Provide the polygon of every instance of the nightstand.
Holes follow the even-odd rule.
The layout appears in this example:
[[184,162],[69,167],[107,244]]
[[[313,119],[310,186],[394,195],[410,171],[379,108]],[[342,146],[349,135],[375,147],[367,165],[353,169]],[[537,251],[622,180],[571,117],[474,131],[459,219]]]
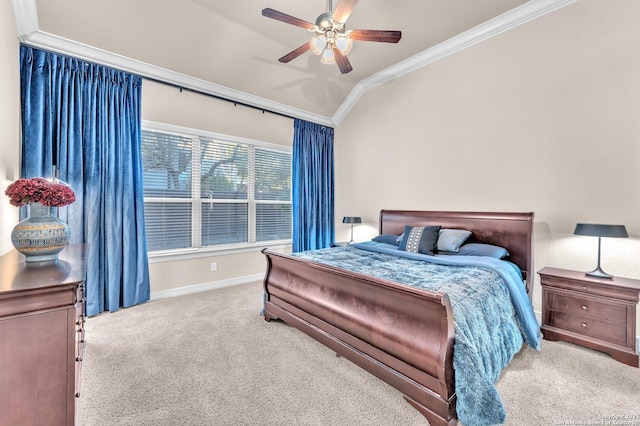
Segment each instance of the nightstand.
[[546,340],[563,340],[608,353],[613,359],[638,368],[639,356],[635,349],[636,329],[636,309],[640,296],[640,280],[615,277],[611,279],[601,279],[589,277],[582,272],[546,267],[538,272],[541,278],[542,294],[542,332]]

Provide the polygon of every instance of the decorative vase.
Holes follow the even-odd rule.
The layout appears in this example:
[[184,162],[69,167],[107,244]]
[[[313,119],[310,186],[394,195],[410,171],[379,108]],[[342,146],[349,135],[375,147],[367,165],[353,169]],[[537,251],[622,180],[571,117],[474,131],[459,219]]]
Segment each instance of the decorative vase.
[[55,261],[58,257],[58,253],[64,249],[68,242],[70,233],[69,226],[63,221],[57,217],[57,208],[44,205],[40,203],[30,203],[28,206],[28,217],[17,224],[14,228],[11,235],[12,243],[17,250],[24,255],[26,262],[40,262]]

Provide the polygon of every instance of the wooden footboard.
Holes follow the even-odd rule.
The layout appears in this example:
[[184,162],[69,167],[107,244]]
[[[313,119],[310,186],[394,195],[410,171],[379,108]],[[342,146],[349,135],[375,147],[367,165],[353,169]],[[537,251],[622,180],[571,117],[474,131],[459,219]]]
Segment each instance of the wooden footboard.
[[455,394],[452,361],[454,338],[454,322],[449,300],[446,295],[417,289],[263,249],[268,264],[264,283],[266,320],[280,319],[304,332],[400,391],[408,402],[422,413],[432,425],[456,425]]

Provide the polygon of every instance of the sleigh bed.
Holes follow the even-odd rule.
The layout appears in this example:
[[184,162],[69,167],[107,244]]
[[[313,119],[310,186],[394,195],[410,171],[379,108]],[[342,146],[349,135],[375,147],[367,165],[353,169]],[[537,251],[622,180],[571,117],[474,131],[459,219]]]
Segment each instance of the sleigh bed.
[[[266,321],[279,319],[297,328],[397,389],[411,405],[424,415],[431,425],[452,425],[457,423],[457,400],[453,359],[457,328],[450,298],[444,291],[431,291],[296,256],[273,252],[265,249],[267,269],[264,281],[265,298],[264,315]],[[508,261],[522,271],[521,284],[528,315],[533,313],[530,303],[533,282],[532,245],[533,213],[498,213],[407,211],[385,210],[380,212],[379,234],[401,235],[407,226],[428,226],[437,225],[443,228],[468,230],[472,232],[467,243],[484,243],[508,249]],[[359,250],[358,246],[325,250],[343,250],[343,256],[349,256]],[[507,356],[504,366],[520,347],[516,346]],[[377,253],[368,257],[388,255]],[[540,334],[536,323],[534,333]]]

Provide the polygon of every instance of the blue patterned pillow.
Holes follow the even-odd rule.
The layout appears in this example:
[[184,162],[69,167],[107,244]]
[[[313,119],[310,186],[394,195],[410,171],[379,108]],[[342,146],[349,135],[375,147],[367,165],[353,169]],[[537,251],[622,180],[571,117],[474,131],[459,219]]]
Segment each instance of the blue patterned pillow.
[[439,234],[440,226],[433,226],[417,227],[405,226],[403,238],[400,244],[399,249],[401,250],[426,254],[433,255],[436,250],[436,245]]

